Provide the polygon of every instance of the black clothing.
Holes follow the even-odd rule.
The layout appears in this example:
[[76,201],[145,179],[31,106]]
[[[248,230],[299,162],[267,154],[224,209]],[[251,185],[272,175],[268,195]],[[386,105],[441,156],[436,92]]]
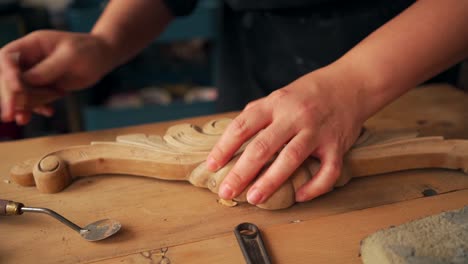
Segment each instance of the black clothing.
[[196,0],[163,0],[164,4],[165,4],[174,16],[185,16],[191,13],[195,7],[198,1]]
[[[223,0],[228,4],[230,8],[236,11],[269,10],[287,9],[308,8],[322,8],[327,5],[342,5],[346,4],[351,5],[362,4],[379,3],[388,6],[404,2],[415,2],[413,1],[403,1],[399,0],[395,1],[387,0],[355,0],[351,1],[347,0]],[[162,0],[175,16],[184,16],[189,14],[195,7],[198,1],[199,0]]]
[[[411,5],[414,0],[248,0],[225,0],[223,10],[220,36],[216,83],[219,91],[219,111],[239,110],[248,102],[267,95],[273,91],[286,85],[305,74],[327,65],[336,60],[368,35]],[[194,3],[194,0],[166,0],[166,2]],[[173,11],[176,15],[180,11]]]

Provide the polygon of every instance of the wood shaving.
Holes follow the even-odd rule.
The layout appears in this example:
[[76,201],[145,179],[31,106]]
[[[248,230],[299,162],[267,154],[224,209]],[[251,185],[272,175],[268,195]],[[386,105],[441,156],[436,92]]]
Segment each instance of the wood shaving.
[[169,258],[165,257],[163,257],[160,262],[160,264],[170,264],[171,262]]
[[224,206],[231,207],[237,206],[239,204],[236,201],[232,200],[227,200],[223,199],[219,198],[221,199],[217,199],[217,202],[222,205]]
[[10,180],[4,180],[4,183],[9,184],[11,183]]
[[151,257],[152,254],[150,252],[146,251],[140,253],[143,257],[147,258]]

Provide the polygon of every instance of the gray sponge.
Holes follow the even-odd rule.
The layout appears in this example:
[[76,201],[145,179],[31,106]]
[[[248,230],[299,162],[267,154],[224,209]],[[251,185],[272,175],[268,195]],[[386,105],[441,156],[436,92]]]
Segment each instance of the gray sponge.
[[362,241],[361,248],[361,257],[364,264],[440,264],[444,263],[457,264],[468,264],[468,206],[459,210],[447,212],[425,218],[387,229],[379,231],[369,236]]

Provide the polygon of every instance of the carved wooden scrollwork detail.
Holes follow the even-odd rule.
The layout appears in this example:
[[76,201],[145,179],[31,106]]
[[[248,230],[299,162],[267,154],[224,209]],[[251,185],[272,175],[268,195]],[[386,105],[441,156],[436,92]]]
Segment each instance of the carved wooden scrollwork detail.
[[[89,176],[101,174],[122,174],[144,176],[167,180],[185,180],[198,187],[206,188],[217,194],[220,184],[241,154],[243,146],[236,154],[230,162],[216,172],[211,172],[206,169],[205,162],[207,156],[229,123],[230,119],[212,120],[202,127],[186,124],[180,124],[169,128],[164,136],[139,134],[135,134],[118,136],[115,142],[93,142],[89,145],[69,147],[47,154],[38,160],[28,160],[13,167],[10,173],[13,180],[23,186],[36,186],[40,192],[49,193],[59,192],[72,183],[76,176]],[[342,173],[335,186],[343,186],[353,178],[404,170],[422,168],[436,168],[461,169],[468,174],[468,140],[445,140],[441,137],[419,137],[414,133],[403,133],[375,134],[364,132],[352,149],[345,155]],[[310,156],[266,202],[257,206],[261,208],[274,210],[290,207],[295,203],[295,191],[312,178],[320,167],[320,162]],[[234,199],[239,202],[246,202],[246,191]]]

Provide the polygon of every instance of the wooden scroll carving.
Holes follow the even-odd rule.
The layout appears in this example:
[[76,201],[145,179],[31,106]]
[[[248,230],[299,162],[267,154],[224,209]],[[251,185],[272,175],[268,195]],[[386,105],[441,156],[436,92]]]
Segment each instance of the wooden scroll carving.
[[[212,120],[202,127],[185,124],[177,125],[169,128],[164,136],[137,134],[118,136],[115,142],[93,142],[89,145],[70,147],[47,154],[38,160],[29,160],[16,165],[11,170],[11,176],[14,181],[23,186],[36,186],[40,192],[49,193],[59,192],[71,183],[76,176],[89,176],[101,174],[124,174],[144,176],[167,180],[185,180],[198,187],[207,188],[216,194],[221,182],[238,158],[242,148],[227,165],[214,173],[207,170],[204,162],[209,152],[228,124],[230,119]],[[418,138],[416,133],[404,133],[372,134],[365,131],[344,158],[344,168],[336,186],[342,186],[355,177],[360,177],[390,172],[421,168],[432,168],[461,169],[468,174],[468,140],[445,140],[441,137],[424,137]],[[292,206],[295,202],[295,192],[299,187],[312,178],[321,165],[315,158],[308,158],[293,174],[266,202],[257,206],[266,209],[280,209]],[[239,202],[246,202],[246,192],[234,199]]]

